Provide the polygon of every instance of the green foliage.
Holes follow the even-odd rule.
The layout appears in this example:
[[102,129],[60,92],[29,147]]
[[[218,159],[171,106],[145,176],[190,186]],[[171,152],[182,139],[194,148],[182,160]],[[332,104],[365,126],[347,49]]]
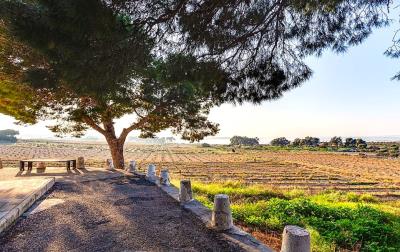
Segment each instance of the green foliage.
[[290,141],[288,140],[284,137],[280,137],[280,138],[273,139],[270,143],[270,145],[275,146],[286,146],[290,144]]
[[[0,0],[0,112],[14,117],[22,123],[34,123],[38,120],[51,120],[56,123],[48,128],[59,135],[82,136],[88,128],[92,128],[104,135],[110,147],[115,166],[121,169],[123,165],[123,146],[128,134],[134,130],[141,131],[141,137],[154,137],[156,133],[169,128],[175,133],[192,142],[217,133],[218,125],[207,120],[210,109],[225,102],[240,103],[247,102],[256,103],[279,98],[286,92],[297,87],[310,78],[312,72],[303,60],[310,55],[320,55],[325,48],[341,53],[349,46],[359,44],[370,34],[372,29],[388,24],[388,18],[382,7],[387,1],[301,1],[247,1],[209,0],[198,2],[173,0],[164,2],[123,0],[117,1],[89,0]],[[134,114],[136,120],[126,127],[118,137],[115,132],[114,120],[128,114]],[[306,138],[304,145],[314,147],[318,145],[314,140]]]
[[392,157],[398,157],[399,155],[399,146],[396,144],[392,145],[389,148],[389,156]]
[[371,195],[361,195],[352,193],[326,192],[312,196],[308,196],[303,193],[291,193],[279,192],[260,186],[245,186],[237,182],[227,182],[229,183],[213,184],[193,183],[195,197],[211,209],[214,195],[220,193],[229,194],[232,202],[233,215],[235,219],[249,226],[263,230],[267,229],[281,232],[286,224],[297,225],[307,228],[311,232],[313,251],[329,251],[341,248],[352,250],[359,246],[362,251],[395,251],[400,245],[400,216],[386,211],[386,204],[380,202]]
[[253,146],[255,146],[259,145],[259,139],[257,138],[251,138],[243,136],[235,136],[230,139],[230,144],[233,145]]
[[[134,18],[122,10],[117,10],[103,1],[96,0],[80,1],[73,0],[59,1],[12,1],[2,0],[0,9],[3,39],[0,43],[7,49],[0,52],[1,74],[5,80],[0,83],[4,86],[7,80],[9,87],[26,86],[34,98],[39,101],[34,109],[22,114],[19,103],[23,103],[24,90],[15,89],[15,93],[0,91],[0,112],[13,116],[25,123],[32,123],[39,119],[49,119],[58,122],[50,129],[60,135],[69,134],[81,136],[89,126],[105,135],[108,140],[116,138],[113,124],[113,120],[132,113],[136,114],[138,120],[128,127],[120,139],[123,142],[128,132],[139,129],[144,137],[151,137],[162,129],[170,128],[185,139],[194,141],[217,132],[217,125],[207,121],[207,115],[211,106],[220,103],[219,97],[225,90],[226,75],[213,60],[200,60],[187,53],[173,52],[158,58],[152,51],[156,48],[154,36],[140,23],[134,22]],[[2,109],[2,103],[7,104],[7,108]],[[7,102],[11,99],[14,103]]]
[[331,138],[329,142],[329,144],[332,148],[333,147],[337,148],[342,146],[343,145],[342,138],[340,137],[335,136]]
[[320,139],[319,138],[307,136],[303,139],[297,138],[292,142],[292,145],[297,147],[298,146],[316,147],[319,145],[320,141]]
[[[52,130],[61,134],[81,135],[89,127],[109,135],[114,135],[113,120],[127,114],[135,113],[139,119],[126,130],[139,130],[145,138],[170,127],[186,139],[193,141],[218,132],[217,125],[208,121],[207,116],[211,107],[226,102],[241,103],[247,101],[256,103],[281,97],[284,93],[300,85],[311,77],[311,70],[302,60],[309,55],[319,55],[327,48],[341,53],[349,46],[358,44],[370,34],[372,29],[388,24],[388,17],[382,9],[387,1],[311,1],[288,1],[276,2],[267,0],[257,1],[216,1],[208,0],[193,4],[189,1],[168,1],[162,4],[153,1],[49,0],[1,0],[0,5],[1,46],[0,55],[0,87],[6,85],[16,87],[24,94],[0,93],[0,112],[13,116],[23,122],[32,123],[39,119],[50,119],[60,121]],[[24,107],[20,98],[25,96],[33,102],[33,106]],[[20,87],[30,89],[28,96]]]

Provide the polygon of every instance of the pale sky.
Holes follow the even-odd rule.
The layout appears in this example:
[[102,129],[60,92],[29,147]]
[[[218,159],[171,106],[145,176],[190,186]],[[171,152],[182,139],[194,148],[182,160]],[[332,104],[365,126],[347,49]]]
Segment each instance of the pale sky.
[[[327,51],[319,58],[311,58],[307,60],[314,73],[312,78],[300,87],[285,94],[281,99],[264,103],[258,106],[247,104],[240,106],[235,106],[228,104],[213,109],[210,115],[211,120],[220,124],[221,132],[216,136],[229,137],[236,135],[241,135],[271,139],[275,137],[285,136],[290,139],[309,135],[320,137],[337,135],[342,136],[373,136],[400,135],[400,119],[399,115],[400,103],[400,82],[391,80],[391,78],[400,68],[397,60],[386,57],[382,54],[390,45],[396,26],[375,31],[363,44],[349,49],[347,53],[338,55]],[[46,122],[31,126],[16,126],[13,119],[0,114],[0,129],[15,128],[20,131],[20,138],[38,138],[51,137],[54,135],[45,128]],[[128,126],[132,117],[129,116],[118,121],[116,125],[120,128]],[[94,136],[96,132],[90,131],[87,135]],[[170,135],[167,131],[160,134],[160,136]],[[138,133],[132,132],[132,136]]]

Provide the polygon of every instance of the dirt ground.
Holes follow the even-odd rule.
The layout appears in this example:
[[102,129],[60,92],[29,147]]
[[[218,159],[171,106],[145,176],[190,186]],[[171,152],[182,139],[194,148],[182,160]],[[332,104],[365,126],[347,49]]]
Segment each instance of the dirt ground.
[[208,229],[189,213],[182,210],[177,202],[168,197],[157,187],[141,178],[135,177],[125,177],[116,179],[78,183],[57,183],[46,196],[46,200],[55,199],[63,202],[40,212],[37,212],[19,220],[16,225],[0,237],[0,251],[240,251],[240,249],[220,238],[218,234]]
[[[229,180],[239,181],[250,184],[256,183],[271,187],[290,190],[295,188],[313,192],[330,189],[360,193],[369,193],[387,199],[395,199],[400,198],[400,158],[380,158],[352,153],[317,152],[309,151],[274,151],[237,148],[233,151],[230,147],[214,146],[204,148],[197,145],[180,145],[176,144],[160,145],[141,145],[129,143],[125,147],[125,155],[126,161],[135,160],[140,171],[145,171],[149,163],[156,164],[158,170],[166,168],[170,170],[172,179],[189,179],[207,182],[217,182]],[[6,167],[18,167],[18,160],[22,158],[62,158],[84,156],[88,166],[97,167],[104,167],[104,160],[110,156],[109,150],[106,144],[102,143],[78,142],[46,142],[32,141],[30,142],[22,142],[12,145],[0,145],[0,157]]]

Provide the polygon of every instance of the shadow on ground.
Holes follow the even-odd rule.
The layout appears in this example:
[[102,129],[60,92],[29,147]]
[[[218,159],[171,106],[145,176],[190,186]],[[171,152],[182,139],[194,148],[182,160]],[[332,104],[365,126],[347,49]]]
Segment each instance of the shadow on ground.
[[209,230],[190,214],[182,209],[177,202],[170,198],[157,187],[142,178],[133,176],[106,180],[86,182],[58,182],[46,196],[47,199],[54,198],[63,199],[64,203],[31,215],[18,221],[16,225],[3,235],[0,239],[0,251],[120,251],[124,250],[165,251],[240,251],[237,247],[222,239],[219,234]]

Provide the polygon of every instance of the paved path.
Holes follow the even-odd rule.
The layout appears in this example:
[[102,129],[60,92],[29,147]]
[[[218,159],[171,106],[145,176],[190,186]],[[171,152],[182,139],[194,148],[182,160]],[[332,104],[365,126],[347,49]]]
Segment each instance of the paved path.
[[98,168],[88,167],[84,169],[72,169],[67,171],[65,167],[50,167],[43,169],[37,169],[35,168],[31,171],[19,171],[19,168],[14,167],[12,168],[6,168],[0,169],[0,181],[7,180],[16,180],[38,178],[54,178],[58,181],[84,181],[93,180],[104,179],[112,177],[120,177],[125,175],[119,171],[110,171],[103,168]]
[[0,238],[0,251],[241,251],[236,247],[222,239],[220,235],[208,229],[188,212],[182,209],[176,201],[169,197],[157,187],[141,178],[135,177],[124,177],[106,180],[86,182],[63,182],[57,183],[46,197],[45,201],[52,200],[59,203],[41,211],[37,211],[18,221],[16,225]]
[[0,233],[1,233],[13,224],[14,221],[20,216],[38,199],[52,187],[54,183],[54,179],[50,178],[40,178],[42,179],[16,180],[4,180],[0,182]]

